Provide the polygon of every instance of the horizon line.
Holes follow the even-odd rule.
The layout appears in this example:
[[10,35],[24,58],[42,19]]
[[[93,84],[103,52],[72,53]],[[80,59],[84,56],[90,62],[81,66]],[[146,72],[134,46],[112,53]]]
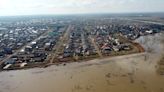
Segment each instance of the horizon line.
[[1,16],[0,14],[0,17],[17,17],[30,16],[67,16],[80,15],[113,15],[117,14],[116,15],[123,14],[127,15],[125,14],[156,14],[154,13],[159,14],[160,14],[164,13],[164,11],[158,11],[160,12],[156,11],[158,12],[154,11],[156,12],[117,12],[113,13],[115,12],[111,13],[104,13],[106,12],[102,13],[79,13],[65,14],[31,14],[27,15],[29,14],[22,15],[24,14],[20,15],[3,15]]

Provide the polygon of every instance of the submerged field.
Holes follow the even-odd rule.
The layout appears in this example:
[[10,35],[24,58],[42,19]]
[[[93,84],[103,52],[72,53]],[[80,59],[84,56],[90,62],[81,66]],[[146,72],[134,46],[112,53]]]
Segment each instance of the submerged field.
[[97,59],[86,62],[74,63],[67,64],[66,66],[62,65],[56,66],[56,65],[45,68],[37,68],[25,70],[8,71],[0,72],[0,92],[164,92],[164,75],[158,72],[160,64],[158,63],[162,56],[164,52],[164,34],[157,34],[155,35],[145,36],[135,40],[140,43],[145,48],[146,52],[144,53],[135,54],[115,57],[102,59]]

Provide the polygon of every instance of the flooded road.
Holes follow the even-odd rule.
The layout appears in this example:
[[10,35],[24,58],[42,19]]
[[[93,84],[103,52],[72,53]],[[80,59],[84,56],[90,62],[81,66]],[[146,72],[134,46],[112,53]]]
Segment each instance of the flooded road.
[[25,70],[8,71],[0,72],[0,92],[164,92],[164,75],[161,75],[156,72],[158,66],[157,63],[159,60],[164,50],[164,34],[157,34],[153,36],[147,36],[137,39],[137,42],[139,42],[145,47],[147,52],[146,53],[129,55],[116,57],[112,58],[101,59],[101,60],[97,59],[86,62],[76,63],[72,63],[65,65],[67,66],[62,65],[56,66],[56,65],[48,67],[49,68],[37,68]]

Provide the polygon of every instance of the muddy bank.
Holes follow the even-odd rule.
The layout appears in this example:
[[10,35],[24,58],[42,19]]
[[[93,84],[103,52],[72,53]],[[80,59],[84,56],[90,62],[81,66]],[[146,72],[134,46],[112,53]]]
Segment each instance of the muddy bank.
[[164,34],[156,34],[156,35],[141,37],[135,41],[141,43],[144,48],[145,46],[146,53],[132,55],[126,56],[121,56],[113,58],[108,59],[98,59],[92,60],[88,62],[74,63],[68,64],[65,66],[61,65],[57,66],[56,65],[48,67],[49,68],[37,68],[25,70],[8,71],[0,72],[0,92],[164,92],[164,76],[157,73],[157,68],[158,64],[157,63],[159,60],[164,50],[164,44],[161,39],[164,39]]

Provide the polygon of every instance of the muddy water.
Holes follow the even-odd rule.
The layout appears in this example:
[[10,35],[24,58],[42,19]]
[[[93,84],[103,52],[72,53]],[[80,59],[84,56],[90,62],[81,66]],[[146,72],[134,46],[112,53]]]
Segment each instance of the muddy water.
[[92,60],[88,62],[76,63],[67,64],[66,66],[61,65],[57,66],[51,66],[47,68],[37,68],[25,70],[20,70],[4,72],[0,72],[0,92],[164,92],[164,75],[160,75],[156,72],[157,62],[159,58],[163,52],[164,43],[160,43],[162,38],[163,40],[164,36],[163,34],[159,34],[152,36],[148,36],[142,37],[137,40],[138,43],[139,41],[142,45],[146,47],[147,52],[142,54],[137,54],[112,58],[103,59],[99,60],[99,59]]

